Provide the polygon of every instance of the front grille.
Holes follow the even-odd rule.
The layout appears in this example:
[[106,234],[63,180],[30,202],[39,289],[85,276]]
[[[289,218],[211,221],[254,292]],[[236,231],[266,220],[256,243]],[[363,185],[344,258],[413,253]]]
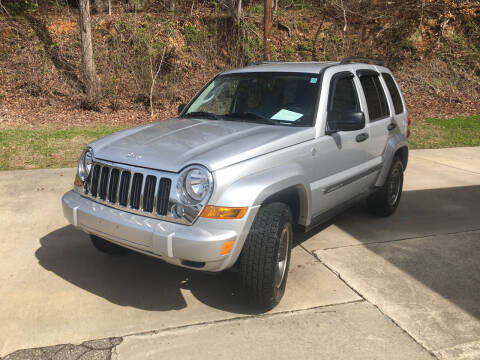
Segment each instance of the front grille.
[[172,180],[168,177],[162,176],[164,173],[148,170],[125,168],[112,164],[94,163],[92,169],[89,179],[86,183],[85,190],[85,195],[97,201],[114,207],[123,209],[127,211],[152,217],[167,217],[170,197],[170,192]]

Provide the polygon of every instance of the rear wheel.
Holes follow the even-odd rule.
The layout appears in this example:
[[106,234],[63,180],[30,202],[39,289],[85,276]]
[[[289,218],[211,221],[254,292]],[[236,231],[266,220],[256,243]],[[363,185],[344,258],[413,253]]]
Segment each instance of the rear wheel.
[[398,206],[401,198],[403,187],[403,174],[404,170],[402,161],[396,156],[393,160],[388,177],[387,178],[384,185],[367,198],[367,204],[370,210],[374,213],[381,216],[388,216],[394,213]]
[[104,253],[111,255],[125,255],[132,252],[132,250],[125,248],[94,235],[90,235],[90,238],[93,245],[96,249]]
[[269,310],[278,304],[283,296],[287,281],[293,238],[291,211],[288,206],[282,203],[271,203],[261,207],[255,219],[240,256],[239,263],[239,274],[242,287],[252,305],[263,310]]

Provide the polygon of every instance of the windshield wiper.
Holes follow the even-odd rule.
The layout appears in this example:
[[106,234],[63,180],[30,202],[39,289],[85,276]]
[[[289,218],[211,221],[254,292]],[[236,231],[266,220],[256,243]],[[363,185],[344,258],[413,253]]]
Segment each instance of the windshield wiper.
[[184,115],[184,116],[189,117],[208,117],[212,119],[218,120],[220,119],[216,114],[208,112],[202,111],[199,111],[195,112],[190,112]]
[[248,122],[258,122],[266,124],[275,125],[278,123],[274,120],[270,119],[259,114],[251,112],[238,112],[236,113],[224,114],[223,117],[237,118],[241,121]]

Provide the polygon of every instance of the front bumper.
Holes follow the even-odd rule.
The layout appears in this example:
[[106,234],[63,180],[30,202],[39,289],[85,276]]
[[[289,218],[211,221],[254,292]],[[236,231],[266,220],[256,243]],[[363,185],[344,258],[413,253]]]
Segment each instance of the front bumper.
[[[77,228],[133,250],[157,257],[169,263],[189,268],[207,271],[220,271],[233,266],[241,251],[245,240],[254,218],[258,210],[258,206],[249,208],[246,214],[242,219],[234,220],[222,220],[198,218],[193,225],[183,225],[146,217],[126,212],[100,204],[88,199],[73,191],[69,191],[62,198],[64,217]],[[231,252],[226,255],[221,255],[223,244],[231,240],[235,241]]]

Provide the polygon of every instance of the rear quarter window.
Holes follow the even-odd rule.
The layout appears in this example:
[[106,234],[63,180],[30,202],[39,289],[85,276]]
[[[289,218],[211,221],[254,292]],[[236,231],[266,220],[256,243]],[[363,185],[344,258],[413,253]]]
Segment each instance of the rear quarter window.
[[382,75],[383,79],[384,79],[393,102],[395,113],[396,114],[398,114],[403,113],[404,109],[399,90],[393,78],[390,74],[386,73],[382,73]]

